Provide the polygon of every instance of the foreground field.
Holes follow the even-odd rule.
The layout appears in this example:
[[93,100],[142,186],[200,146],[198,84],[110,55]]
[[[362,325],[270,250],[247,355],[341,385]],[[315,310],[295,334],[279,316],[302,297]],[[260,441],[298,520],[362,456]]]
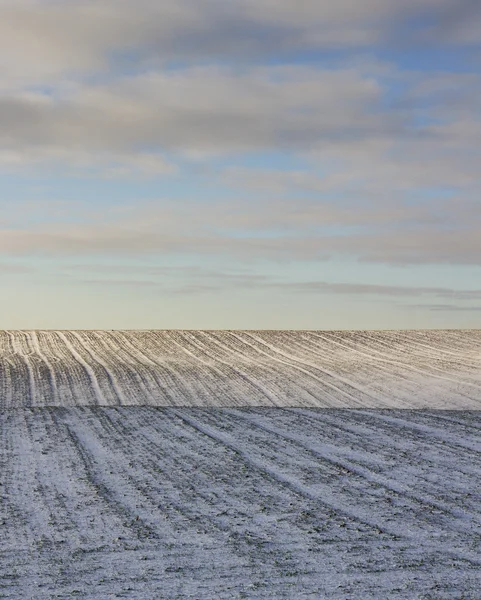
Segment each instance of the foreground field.
[[123,332],[89,331],[28,331],[0,332],[0,407],[105,405],[204,406],[272,406],[404,408],[481,409],[481,331],[340,332],[230,331],[129,331]]
[[228,409],[109,407],[57,408],[14,409],[1,413],[0,597],[7,598],[264,598],[475,598],[481,586],[481,412],[256,408]]

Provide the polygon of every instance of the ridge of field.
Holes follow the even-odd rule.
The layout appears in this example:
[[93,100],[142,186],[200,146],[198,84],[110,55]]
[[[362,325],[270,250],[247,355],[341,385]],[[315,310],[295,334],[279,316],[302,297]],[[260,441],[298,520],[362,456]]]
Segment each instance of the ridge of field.
[[258,406],[340,408],[408,408],[481,409],[481,330],[377,331],[208,331],[176,330],[134,331],[49,331],[0,331],[0,408],[40,406],[124,406],[131,405],[213,407]]

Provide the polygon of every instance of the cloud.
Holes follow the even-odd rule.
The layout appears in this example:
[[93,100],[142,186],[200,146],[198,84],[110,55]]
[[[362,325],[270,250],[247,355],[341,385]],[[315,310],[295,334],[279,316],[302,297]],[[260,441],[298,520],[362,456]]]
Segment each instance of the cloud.
[[481,38],[481,4],[476,0],[459,0],[456,2],[447,2],[440,6],[436,14],[436,18],[427,29],[425,34],[425,38],[431,41],[441,37],[445,43],[479,46]]
[[32,268],[24,265],[9,263],[0,263],[0,274],[24,274],[33,272]]
[[[178,156],[198,159],[261,151],[292,151],[313,157],[315,168],[329,169],[342,163],[343,173],[331,172],[327,186],[353,185],[370,178],[370,187],[393,181],[399,186],[433,184],[439,175],[457,185],[472,181],[479,165],[474,158],[481,137],[476,101],[481,91],[480,75],[452,73],[412,74],[373,58],[367,59],[340,54],[332,67],[316,68],[297,65],[266,66],[269,58],[318,49],[371,49],[377,44],[385,45],[391,33],[403,31],[412,20],[428,15],[431,28],[454,20],[455,0],[408,0],[400,4],[385,0],[341,0],[332,4],[310,0],[254,0],[219,2],[215,0],[181,0],[173,4],[142,0],[103,0],[81,2],[41,0],[0,1],[0,54],[8,59],[0,61],[0,168],[12,170],[45,165],[103,177],[157,176],[176,172]],[[478,10],[474,4],[462,1],[463,19]],[[390,86],[408,88],[393,101]],[[427,116],[436,123],[415,125]],[[373,164],[377,167],[377,177],[372,177]]]
[[[472,43],[465,30],[478,7],[462,0],[462,19],[454,15],[455,0],[340,0],[334,3],[282,0],[181,0],[175,3],[117,0],[0,2],[0,53],[8,59],[0,63],[0,168],[21,175],[32,169],[55,169],[65,175],[98,178],[137,178],[176,175],[187,181],[197,166],[205,167],[203,195],[215,189],[219,201],[183,197],[178,203],[161,198],[148,204],[139,200],[123,211],[109,213],[97,208],[73,225],[74,218],[58,217],[55,209],[37,220],[29,210],[11,223],[3,215],[0,233],[0,252],[7,255],[110,256],[197,254],[204,257],[221,255],[243,260],[320,260],[334,256],[363,261],[393,264],[481,264],[480,206],[481,125],[477,100],[481,94],[480,73],[412,71],[376,58],[377,50],[387,47],[390,34],[434,42],[434,31],[446,30],[448,43]],[[294,157],[305,166],[297,169],[247,168],[243,159],[264,153]],[[317,67],[301,65],[303,55],[319,50],[336,55],[332,63],[319,59]],[[272,64],[271,57],[281,60],[290,56],[293,64]],[[212,167],[219,157],[227,168]]]
[[0,149],[0,169],[11,174],[28,174],[40,170],[48,169],[54,172],[62,171],[63,176],[86,177],[92,177],[110,179],[138,178],[145,179],[151,177],[173,175],[179,172],[177,165],[156,152],[116,152],[115,149],[92,152],[87,148],[83,149],[68,148],[68,144],[55,147],[42,146],[35,148],[25,143],[24,147],[18,147],[14,150],[10,149]]
[[[309,185],[320,191],[343,187],[360,192],[359,186],[366,185],[366,193],[381,192],[389,185],[393,191],[436,185],[468,186],[479,182],[481,126],[475,100],[481,93],[481,77],[476,74],[426,74],[421,82],[418,75],[401,73],[392,65],[383,65],[395,84],[402,83],[406,90],[391,108],[385,103],[390,88],[377,62],[370,73],[368,64],[327,69],[302,66],[249,67],[240,70],[233,67],[205,66],[119,77],[105,82],[78,85],[63,92],[6,92],[0,95],[0,167],[11,169],[32,165],[68,165],[79,172],[91,170],[107,176],[152,175],[174,173],[179,157],[207,160],[214,156],[230,156],[259,151],[294,152],[310,159],[313,170],[328,171],[321,184],[311,173]],[[299,184],[303,185],[302,175],[298,174]]]
[[[82,264],[59,272],[57,276],[70,278],[77,283],[102,286],[137,287],[150,287],[160,289],[166,293],[183,294],[206,293],[239,289],[262,290],[273,290],[279,293],[293,293],[323,295],[335,295],[404,298],[418,298],[422,297],[444,299],[453,302],[481,300],[481,289],[458,289],[432,286],[384,285],[365,283],[331,282],[319,280],[301,281],[284,281],[275,276],[236,269],[210,269],[197,266],[159,267],[144,265],[94,265]],[[427,306],[431,309],[445,307],[457,307],[472,310],[472,308],[453,304],[431,304],[418,306]]]
[[155,287],[169,293],[204,292],[240,289],[273,290],[284,293],[386,297],[399,298],[437,298],[454,302],[465,302],[481,300],[481,289],[464,289],[439,286],[405,285],[387,285],[371,283],[345,282],[335,282],[317,279],[307,280],[290,280],[264,272],[256,272],[252,264],[242,268],[229,266],[213,268],[196,264],[171,266],[146,264],[141,262],[108,263],[78,263],[70,261],[68,266],[57,266],[51,274],[60,279],[67,279],[77,283],[103,286],[142,287]]
[[405,0],[401,3],[388,0],[341,0],[331,3],[314,0],[235,0],[228,2],[213,0],[178,0],[174,3],[157,2],[153,0],[86,0],[79,2],[56,0],[3,0],[0,4],[0,54],[10,58],[0,66],[0,80],[15,85],[42,83],[125,67],[132,67],[133,62],[144,68],[162,65],[171,61],[238,60],[242,62],[287,54],[308,49],[354,49],[365,48],[388,40],[402,31],[402,37],[411,39],[410,30],[402,25],[429,13],[432,37],[439,31],[445,31],[453,41],[470,41],[475,30],[471,18],[477,11],[476,3],[456,0]]
[[200,208],[194,197],[181,202],[165,199],[85,213],[81,223],[72,224],[59,213],[58,223],[32,224],[30,228],[11,225],[0,230],[0,253],[5,255],[92,256],[167,256],[195,254],[200,257],[225,256],[241,261],[270,260],[282,262],[297,260],[321,260],[331,257],[343,257],[353,260],[402,265],[415,264],[448,264],[481,265],[481,258],[481,212],[476,197],[466,199],[455,198],[431,199],[421,203],[391,201],[354,204],[351,198],[348,202],[277,199],[273,198],[203,202]]
[[481,306],[462,306],[458,305],[438,304],[421,304],[417,305],[409,305],[409,308],[413,308],[433,311],[436,312],[464,312],[468,313],[475,312],[481,312]]
[[56,149],[71,152],[91,152],[133,153],[150,148],[196,156],[279,148],[306,149],[324,139],[363,137],[387,127],[401,129],[395,117],[387,124],[385,115],[368,114],[380,99],[380,88],[374,80],[362,77],[352,71],[332,71],[302,67],[287,67],[255,68],[243,73],[237,73],[228,68],[204,67],[166,73],[155,73],[77,89],[74,95],[59,99],[39,93],[4,95],[0,100],[0,112],[4,120],[0,135],[0,145],[14,153],[25,149],[55,153]]
[[[177,173],[179,158],[201,160],[264,151],[297,153],[309,161],[310,173],[294,172],[280,173],[231,168],[223,174],[225,182],[275,191],[286,185],[327,193],[340,190],[370,197],[435,186],[469,187],[480,185],[479,166],[481,159],[481,127],[474,98],[481,94],[481,76],[473,74],[426,75],[421,83],[415,75],[408,79],[391,65],[391,77],[402,79],[409,89],[391,110],[384,105],[388,89],[382,78],[351,67],[328,69],[299,66],[253,67],[239,71],[230,67],[203,67],[125,77],[106,83],[79,86],[65,95],[25,92],[0,95],[0,114],[4,118],[0,134],[0,166],[11,171],[29,166],[57,166],[74,172],[108,177],[153,176]],[[436,122],[416,123],[424,113],[434,116]],[[447,96],[446,106],[442,103],[443,93]]]
[[282,283],[275,284],[283,289],[303,293],[307,292],[311,293],[386,296],[399,297],[408,297],[431,296],[442,298],[448,298],[452,300],[477,300],[481,299],[481,289],[477,290],[459,290],[443,287],[413,286],[401,286],[369,284],[347,283],[336,283],[321,281]]

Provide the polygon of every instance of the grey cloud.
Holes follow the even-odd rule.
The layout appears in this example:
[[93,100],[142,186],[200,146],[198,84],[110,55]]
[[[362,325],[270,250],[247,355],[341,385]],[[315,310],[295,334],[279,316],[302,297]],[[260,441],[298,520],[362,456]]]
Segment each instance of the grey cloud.
[[[223,183],[235,189],[243,189],[251,193],[288,198],[293,194],[316,194],[318,198],[334,193],[343,193],[345,197],[355,194],[356,202],[360,206],[359,200],[366,198],[373,200],[381,194],[383,198],[383,206],[389,205],[403,193],[423,189],[449,187],[453,188],[453,197],[460,190],[466,192],[479,185],[481,178],[479,174],[479,165],[476,157],[456,156],[454,149],[449,157],[436,154],[436,143],[432,144],[432,156],[423,163],[416,159],[415,143],[407,145],[415,153],[400,157],[390,156],[390,147],[375,149],[366,140],[364,156],[356,156],[356,147],[363,145],[357,142],[344,145],[344,160],[322,176],[316,173],[316,163],[322,165],[322,158],[317,159],[309,169],[295,171],[257,168],[243,168],[233,167],[225,169],[220,175]],[[341,162],[341,149],[335,148],[330,155],[328,148],[321,152],[326,161],[338,155]],[[417,207],[411,207],[410,211],[414,213]],[[378,214],[383,211],[382,205],[378,210]]]
[[263,275],[250,273],[247,269],[237,268],[232,268],[228,271],[209,268],[197,265],[189,266],[160,266],[141,264],[130,265],[126,264],[106,265],[108,264],[70,264],[64,272],[75,276],[79,273],[86,272],[91,274],[110,275],[115,274],[130,279],[132,275],[155,278],[166,278],[213,279],[225,281],[265,281],[267,276]]
[[448,298],[454,300],[477,300],[481,299],[481,290],[458,290],[449,288],[437,287],[380,285],[372,284],[340,283],[333,283],[322,281],[314,281],[310,282],[273,284],[283,289],[305,293],[322,293],[356,295],[370,295],[381,296],[404,297],[434,296],[441,298]]
[[53,153],[57,147],[67,151],[130,153],[148,148],[198,155],[274,148],[307,148],[323,139],[351,139],[386,131],[402,131],[403,125],[395,116],[375,114],[373,110],[380,100],[380,88],[374,80],[362,77],[351,71],[330,71],[300,67],[255,68],[241,74],[225,69],[204,67],[170,74],[160,73],[125,79],[108,85],[86,86],[77,90],[74,96],[60,100],[40,94],[21,94],[0,98],[0,112],[3,122],[0,132],[0,145],[11,151],[40,148]]
[[0,274],[24,274],[33,272],[32,268],[24,265],[11,263],[0,263]]
[[378,234],[371,237],[366,236],[351,238],[350,243],[351,250],[355,252],[356,247],[360,259],[367,262],[381,262],[395,264],[450,264],[481,265],[481,239],[478,226],[474,224],[471,228],[465,230],[461,229],[457,231],[424,231],[398,232],[394,235],[384,234]]
[[168,176],[177,174],[179,170],[176,164],[158,152],[126,151],[119,151],[114,148],[102,149],[75,148],[75,144],[66,143],[55,146],[45,146],[41,144],[19,144],[18,140],[12,145],[16,148],[0,148],[0,168],[6,172],[14,173],[34,171],[39,168],[48,168],[54,171],[61,169],[64,176],[71,176],[88,178],[115,179],[146,179],[150,177]]
[[[244,186],[244,197],[237,204],[229,198],[225,206],[206,202],[200,214],[187,199],[180,210],[137,206],[123,219],[100,213],[76,228],[66,224],[15,229],[15,224],[1,223],[0,252],[4,254],[38,254],[82,256],[192,253],[232,255],[247,261],[262,258],[281,261],[342,256],[392,264],[442,263],[480,265],[481,252],[479,203],[481,151],[481,129],[476,101],[481,93],[479,75],[452,73],[401,73],[392,66],[359,58],[332,69],[251,66],[254,61],[295,49],[369,47],[412,18],[427,12],[432,22],[455,28],[449,11],[458,4],[452,0],[340,0],[331,4],[316,1],[250,0],[229,2],[181,0],[173,4],[149,1],[45,2],[0,2],[0,52],[9,58],[0,65],[0,167],[20,170],[29,165],[59,164],[65,174],[84,172],[93,176],[124,177],[175,174],[178,156],[200,159],[260,150],[291,151],[308,161],[305,173],[233,169],[211,176],[212,185]],[[385,79],[408,88],[395,102],[386,102]],[[416,192],[452,186],[452,198],[426,199]],[[201,61],[219,58],[230,67],[194,66],[196,52]],[[181,70],[163,69],[170,60],[186,61]],[[329,235],[329,226],[342,227],[349,235]],[[464,24],[474,5],[462,2]],[[303,192],[312,199],[298,199]]]
[[[463,188],[480,184],[481,134],[475,99],[481,92],[481,78],[459,74],[425,76],[424,83],[413,77],[403,110],[383,108],[384,89],[380,83],[364,69],[347,67],[334,70],[284,66],[280,67],[254,67],[240,71],[230,68],[206,67],[128,77],[102,84],[79,86],[62,97],[30,92],[3,94],[0,98],[0,165],[10,169],[44,163],[69,165],[74,172],[91,171],[94,176],[117,177],[176,173],[175,159],[180,154],[194,159],[259,150],[287,150],[302,154],[310,160],[313,168],[330,169],[323,179],[300,173],[283,174],[274,182],[275,173],[233,171],[223,174],[234,182],[278,190],[280,183],[307,187],[314,191],[327,192],[340,189],[360,195],[386,194],[421,187],[448,185]],[[439,124],[413,125],[425,101],[430,101],[428,113],[440,116]],[[456,102],[442,104],[443,94],[449,95],[452,88],[456,89]]]
[[[353,206],[331,203],[293,203],[251,202],[247,203],[205,204],[200,212],[194,204],[184,203],[180,206],[166,202],[134,206],[131,210],[111,211],[101,215],[92,215],[92,221],[74,226],[64,223],[27,229],[4,229],[0,231],[0,253],[7,255],[132,256],[153,255],[196,254],[200,256],[229,256],[244,260],[270,259],[283,262],[297,259],[320,260],[334,256],[345,256],[363,261],[403,265],[412,264],[456,264],[481,265],[481,212],[474,196],[472,202],[453,199],[430,203],[421,208],[415,204],[403,207],[397,202],[381,204]],[[331,226],[342,227],[342,233],[332,234]]]
[[332,282],[324,280],[287,280],[271,274],[255,272],[252,264],[241,267],[226,267],[209,268],[197,264],[173,266],[155,265],[139,261],[132,263],[128,261],[113,264],[103,263],[78,263],[70,259],[65,265],[57,265],[48,271],[57,283],[63,280],[83,285],[150,288],[167,293],[181,294],[186,293],[199,293],[238,289],[265,290],[273,290],[280,293],[361,296],[392,298],[424,298],[428,299],[438,298],[451,303],[408,305],[414,307],[454,307],[473,309],[467,305],[453,304],[457,302],[471,302],[481,300],[481,289],[461,289],[439,286],[403,285],[348,282]]
[[466,313],[475,312],[481,312],[481,306],[463,306],[459,305],[439,304],[419,304],[415,305],[409,305],[408,308],[413,308],[433,311],[436,312],[468,312]]
[[[81,277],[70,268],[68,274],[77,283],[102,286],[139,287],[150,287],[166,293],[184,294],[191,293],[204,293],[235,289],[272,290],[283,293],[291,293],[406,298],[418,298],[422,297],[448,299],[452,302],[481,300],[481,289],[468,290],[443,287],[386,285],[319,281],[282,281],[275,277],[257,273],[208,269],[196,267],[179,267],[181,268],[138,266],[133,270],[130,266],[118,265],[113,271],[114,277],[108,275],[108,267],[82,265],[82,269],[93,274],[101,273],[105,275],[101,279]],[[473,310],[473,308],[454,304],[436,304],[422,305],[418,306],[427,306],[431,309],[460,309]],[[116,275],[123,275],[119,279]]]
[[[75,283],[84,285],[150,288],[166,293],[178,294],[199,293],[244,288],[257,288],[267,286],[271,278],[267,275],[251,273],[242,269],[217,270],[195,266],[161,267],[142,265],[133,266],[129,265],[73,265],[64,271],[56,269],[55,278],[69,279]],[[82,276],[82,272],[89,275],[89,277]]]
[[[309,0],[294,2],[288,0],[235,0],[228,2],[213,0],[178,0],[170,3],[151,0],[86,0],[82,2],[43,1],[31,2],[13,0],[0,3],[0,53],[11,58],[0,72],[12,82],[48,80],[66,73],[76,74],[108,68],[130,55],[139,64],[145,66],[162,64],[170,60],[203,60],[214,57],[247,60],[254,56],[266,57],[306,48],[353,48],[366,47],[388,38],[406,20],[429,10],[435,23],[439,15],[445,19],[451,9],[459,4],[459,0],[405,0],[401,3],[388,0],[340,0],[332,3]],[[468,14],[468,4],[463,2]]]
[[477,0],[458,0],[455,2],[447,2],[436,11],[436,18],[432,20],[431,25],[428,27],[425,35],[426,39],[430,40],[442,38],[445,43],[463,44],[479,46],[481,43],[481,3]]

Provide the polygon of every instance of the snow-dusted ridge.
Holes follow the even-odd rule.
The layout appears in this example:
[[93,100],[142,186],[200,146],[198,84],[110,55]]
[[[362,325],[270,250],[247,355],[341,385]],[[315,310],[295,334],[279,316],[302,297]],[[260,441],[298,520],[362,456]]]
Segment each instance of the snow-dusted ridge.
[[251,406],[362,408],[412,408],[481,409],[481,330],[411,331],[157,331],[0,331],[0,407],[104,405],[109,406],[128,405],[222,407]]

